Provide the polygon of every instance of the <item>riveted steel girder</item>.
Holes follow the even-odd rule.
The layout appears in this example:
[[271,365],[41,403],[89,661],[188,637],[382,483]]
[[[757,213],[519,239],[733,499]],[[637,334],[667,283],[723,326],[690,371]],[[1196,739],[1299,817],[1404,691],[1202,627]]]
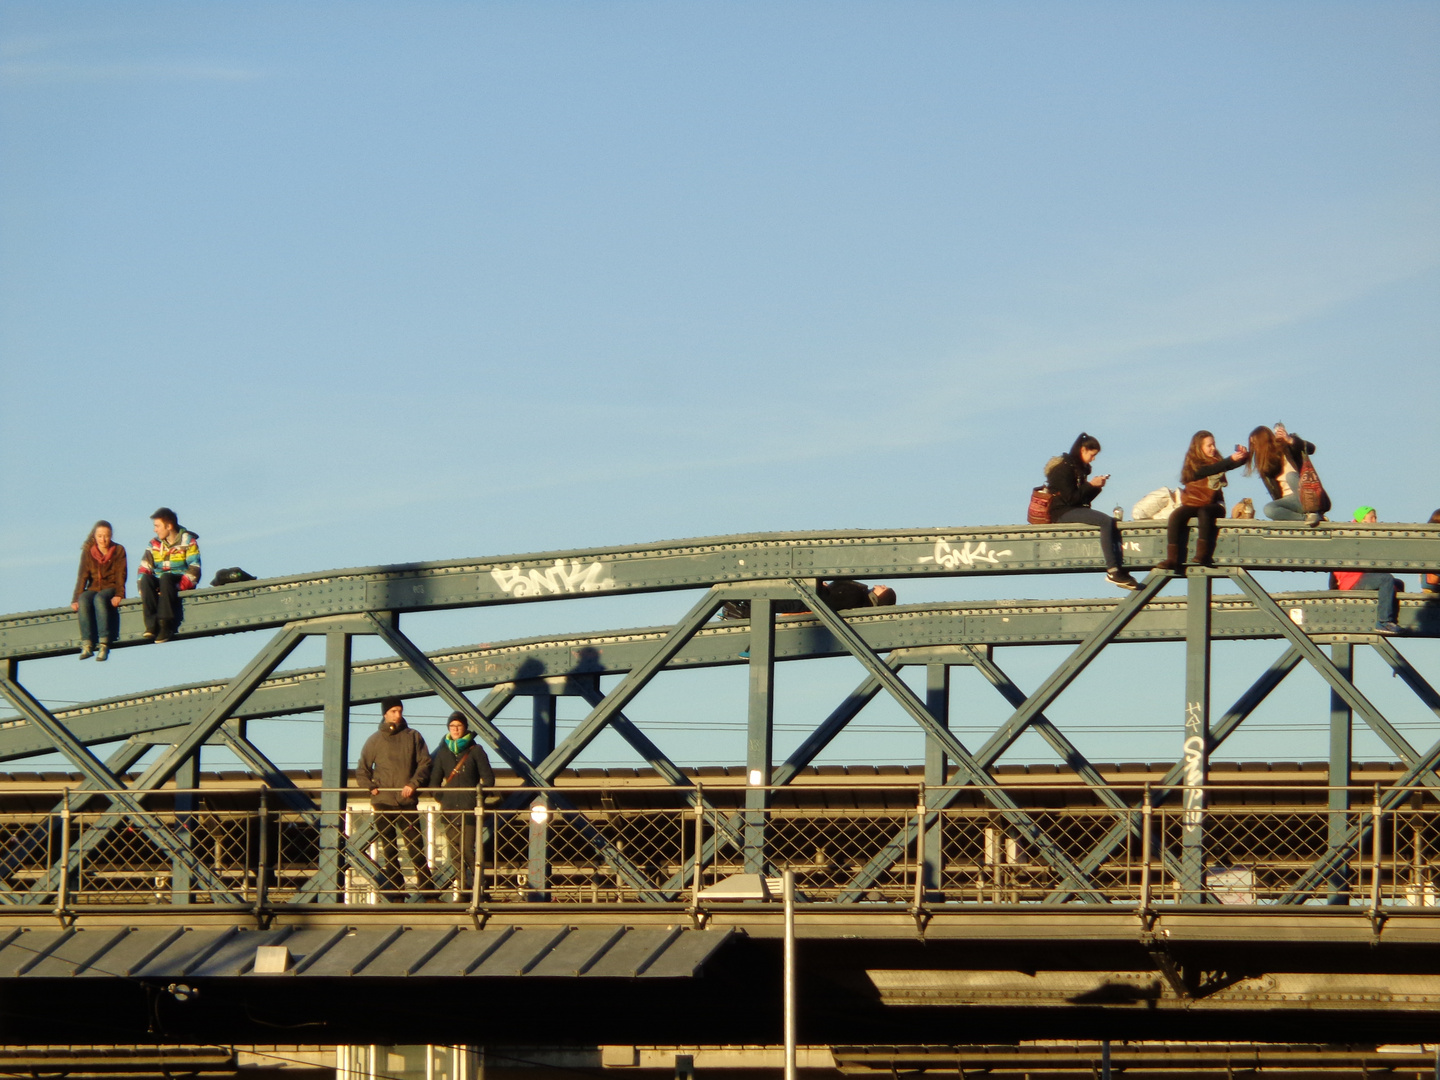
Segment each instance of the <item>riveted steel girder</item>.
[[[1096,599],[916,605],[846,611],[845,619],[874,651],[945,646],[1079,644],[1116,608],[1116,601]],[[531,678],[625,674],[650,657],[672,628],[660,627],[543,637],[432,652],[425,654],[459,689],[473,690]],[[187,722],[218,699],[228,681],[184,685],[90,702],[53,713],[86,746],[145,733],[159,733]],[[1373,639],[1374,601],[1368,594],[1312,593],[1275,594],[1276,603],[1310,635]],[[325,704],[326,669],[319,667],[280,672],[260,685],[232,714],[248,720],[321,710]],[[667,662],[665,670],[744,664],[750,626],[744,621],[712,623],[696,631]],[[425,681],[400,659],[389,659],[353,664],[351,704],[373,703],[388,695],[408,697],[430,693]],[[845,655],[845,649],[815,616],[783,616],[776,622],[775,655],[779,662]],[[1117,643],[1184,641],[1187,601],[1182,597],[1156,597],[1114,639]],[[1282,632],[1248,597],[1217,595],[1212,603],[1212,636],[1224,640],[1280,637]],[[52,742],[36,727],[19,718],[0,723],[0,762],[52,750]],[[1402,619],[1413,626],[1419,618],[1424,602],[1413,597],[1402,600]]]
[[[752,534],[613,548],[330,571],[200,589],[186,595],[182,638],[278,627],[296,620],[369,612],[404,612],[652,591],[704,588],[715,584],[787,577],[840,577],[887,578],[1078,572],[1103,568],[1098,531],[1078,525]],[[1289,570],[1372,569],[1419,571],[1440,567],[1440,525],[1328,525],[1313,530],[1294,523],[1227,522],[1220,529],[1215,559],[1218,566]],[[78,647],[73,614],[66,608],[0,617],[0,659],[67,654]],[[1139,566],[1158,561],[1164,541],[1164,525],[1146,522],[1121,527],[1128,560]],[[122,604],[120,647],[140,643],[139,601]]]

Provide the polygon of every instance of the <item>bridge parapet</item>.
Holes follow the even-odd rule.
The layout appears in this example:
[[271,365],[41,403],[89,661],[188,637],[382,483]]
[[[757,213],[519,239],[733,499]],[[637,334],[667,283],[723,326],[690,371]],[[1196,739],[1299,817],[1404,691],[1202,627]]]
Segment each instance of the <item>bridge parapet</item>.
[[417,905],[478,915],[538,909],[683,911],[695,918],[767,897],[785,868],[794,871],[802,903],[813,913],[840,912],[848,919],[1028,907],[1156,912],[1194,908],[1196,890],[1185,871],[1185,830],[1198,825],[1206,838],[1206,864],[1197,903],[1216,910],[1276,915],[1321,905],[1361,908],[1375,918],[1436,908],[1440,871],[1440,795],[1420,785],[1339,789],[1318,786],[1232,783],[1207,787],[1199,810],[1185,804],[1181,784],[1112,786],[1119,805],[1106,805],[1084,786],[928,788],[922,784],[870,789],[814,785],[775,791],[762,811],[748,806],[741,787],[565,789],[486,789],[475,811],[444,811],[426,801],[420,810],[376,813],[355,802],[336,812],[284,803],[263,789],[135,792],[149,808],[139,813],[119,807],[39,813],[0,812],[5,853],[0,919],[49,911],[64,919],[116,912],[137,916],[206,910],[244,921],[292,910],[392,910],[402,919]]

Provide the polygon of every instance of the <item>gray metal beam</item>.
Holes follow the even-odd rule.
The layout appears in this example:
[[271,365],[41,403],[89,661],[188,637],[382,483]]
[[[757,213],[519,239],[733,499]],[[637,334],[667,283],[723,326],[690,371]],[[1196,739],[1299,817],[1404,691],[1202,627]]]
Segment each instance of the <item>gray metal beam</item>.
[[[1209,748],[1212,753],[1238,728],[1302,660],[1301,652],[1292,646],[1273,662],[1210,730]],[[1140,829],[1132,817],[1127,817],[1108,830],[1087,856],[1081,859],[1079,865],[1088,873],[1094,872],[1126,838],[1140,839]],[[1188,763],[1183,756],[1167,772],[1158,784],[1152,785],[1152,800],[1155,807],[1163,804],[1178,785],[1183,783]],[[1063,890],[1057,890],[1045,898],[1047,904],[1063,902],[1070,894]],[[1178,876],[1179,866],[1171,867]]]
[[[937,724],[924,705],[904,681],[853,632],[841,617],[826,606],[809,583],[792,578],[792,586],[855,656],[923,729],[940,743],[956,764],[959,775],[967,782],[980,787],[986,800],[996,807],[1004,819],[1072,888],[1098,899],[1076,867],[1060,849],[1005,792],[987,786],[991,780],[984,768],[949,730]],[[847,897],[865,887],[858,876],[847,888]],[[952,793],[959,787],[942,791]]]
[[752,874],[765,873],[767,861],[766,834],[766,814],[769,804],[768,782],[772,772],[774,685],[774,620],[773,601],[767,597],[758,597],[750,601],[749,684],[747,720],[745,814],[743,854],[744,872]]
[[[844,618],[877,653],[908,647],[1075,644],[1085,640],[1116,607],[1115,601],[1092,600],[918,605],[848,611]],[[532,676],[623,675],[650,657],[672,628],[662,627],[529,639],[425,654],[461,690],[494,686]],[[86,745],[148,733],[161,743],[174,734],[167,729],[187,725],[224,692],[228,682],[181,685],[52,711]],[[265,681],[234,713],[246,720],[322,710],[326,700],[324,667],[288,670]],[[1296,612],[1309,634],[1367,634],[1373,632],[1373,601],[1339,593],[1298,593],[1278,597],[1287,612]],[[666,664],[666,671],[742,663],[748,624],[724,622],[705,626]],[[353,664],[351,705],[373,703],[388,695],[411,697],[429,693],[425,683],[406,664],[390,659]],[[845,651],[817,618],[798,616],[784,618],[776,628],[776,661],[845,655]],[[1114,638],[1116,642],[1184,641],[1185,599],[1156,597]],[[1212,637],[1226,640],[1282,636],[1248,598],[1222,595],[1213,600]],[[0,761],[51,751],[51,743],[36,727],[16,719],[0,723]],[[1419,605],[1412,597],[1401,605],[1408,611]]]
[[1187,577],[1187,609],[1186,676],[1182,755],[1186,765],[1182,820],[1181,887],[1187,903],[1198,904],[1205,900],[1205,860],[1204,803],[1211,743],[1210,726],[1211,626],[1210,609],[1212,589],[1211,577],[1201,568],[1191,568]]
[[[1251,597],[1262,611],[1268,612],[1273,622],[1352,710],[1360,716],[1405,764],[1412,765],[1419,759],[1416,750],[1351,682],[1340,674],[1318,646],[1300,629],[1244,569],[1235,569],[1228,575]],[[1420,781],[1440,791],[1440,777],[1430,768],[1420,774]]]
[[[16,709],[49,734],[57,747],[81,772],[92,786],[103,790],[106,797],[120,812],[98,822],[86,835],[86,840],[106,832],[106,823],[129,819],[133,827],[148,838],[175,861],[187,866],[193,881],[221,894],[228,889],[190,849],[188,842],[176,834],[173,829],[146,812],[140,801],[127,790],[123,782],[85,747],[77,742],[37,699],[15,680],[17,664],[6,660],[0,690]],[[51,892],[63,866],[69,865],[67,859],[61,859],[31,892],[37,896]]]
[[[944,529],[751,534],[636,546],[330,571],[197,590],[185,596],[184,638],[280,627],[295,620],[381,611],[405,612],[690,588],[784,576],[890,578],[1094,571],[1103,565],[1092,528],[1074,525]],[[1321,530],[1274,522],[1225,523],[1219,530],[1217,565],[1290,570],[1362,569],[1417,571],[1434,570],[1439,525],[1367,527],[1335,523]],[[72,654],[76,649],[73,616],[67,608],[0,616],[0,659]],[[1136,562],[1159,559],[1164,541],[1163,526],[1128,522],[1121,530]],[[138,600],[123,604],[121,648],[140,642]]]
[[[1332,860],[1344,848],[1349,824],[1346,818],[1349,807],[1352,764],[1353,714],[1347,703],[1332,689],[1330,693],[1330,707],[1327,840],[1328,852]],[[1353,649],[1352,644],[1337,642],[1332,645],[1332,661],[1338,671],[1345,679],[1353,682]],[[1336,905],[1348,904],[1348,873],[1338,872],[1331,875],[1327,902]]]

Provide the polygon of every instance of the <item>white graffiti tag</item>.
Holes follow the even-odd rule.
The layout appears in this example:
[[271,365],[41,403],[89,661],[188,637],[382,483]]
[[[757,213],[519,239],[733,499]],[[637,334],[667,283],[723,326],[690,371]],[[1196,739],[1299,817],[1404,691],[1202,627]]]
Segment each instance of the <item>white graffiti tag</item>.
[[1012,555],[1012,550],[992,551],[984,540],[973,545],[967,540],[960,549],[953,547],[942,539],[936,541],[933,554],[919,557],[918,563],[935,563],[946,569],[952,570],[962,566],[969,568],[978,563],[997,565],[1001,559]]
[[1204,802],[1203,782],[1204,778],[1204,738],[1197,735],[1186,739],[1184,745],[1185,777],[1185,788],[1183,794],[1184,811],[1182,818],[1183,828],[1192,829],[1201,825]]
[[536,568],[525,571],[518,566],[492,570],[492,577],[505,592],[516,597],[539,595],[544,591],[553,594],[594,592],[613,588],[616,582],[611,578],[602,576],[604,572],[602,564],[596,560],[586,567],[578,560],[571,560],[568,568],[564,559],[557,559],[553,567],[543,570]]

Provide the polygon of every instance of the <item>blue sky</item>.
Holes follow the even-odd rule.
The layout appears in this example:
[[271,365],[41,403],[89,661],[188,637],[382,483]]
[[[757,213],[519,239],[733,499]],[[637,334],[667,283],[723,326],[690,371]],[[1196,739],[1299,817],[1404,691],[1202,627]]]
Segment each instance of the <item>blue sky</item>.
[[[1015,522],[1044,461],[1084,429],[1100,436],[1116,502],[1126,505],[1175,476],[1191,431],[1209,427],[1225,445],[1278,418],[1320,445],[1316,463],[1340,507],[1369,502],[1390,520],[1423,520],[1440,502],[1431,474],[1440,424],[1431,403],[1440,322],[1440,6],[1369,3],[617,3],[197,4],[5,3],[0,21],[0,611],[57,607],[68,598],[79,539],[103,515],[136,550],[156,504],[172,505],[201,536],[208,568],[240,564],[258,575],[761,530]],[[67,659],[26,666],[28,684],[54,702],[234,672],[259,642],[243,639],[123,652],[104,668]],[[427,646],[675,619],[689,602],[674,598],[439,618],[413,627]],[[1107,721],[1154,730],[1153,744],[1095,733],[1097,757],[1163,755],[1178,741],[1179,684],[1173,680]],[[656,714],[740,720],[732,689],[655,689]],[[824,714],[843,688],[822,673],[792,675],[798,723]],[[676,756],[724,761],[741,743],[697,729],[673,735]],[[1217,700],[1261,671],[1271,655],[1258,645],[1217,670]],[[1103,595],[1095,579],[1014,580],[1015,595]],[[1072,705],[1079,723],[1118,707],[1081,683]],[[1295,723],[1318,720],[1325,694],[1315,679],[1296,695]],[[1110,679],[1142,681],[1152,662],[1120,659]],[[277,727],[277,757],[313,757]],[[957,585],[901,600],[988,595]]]

